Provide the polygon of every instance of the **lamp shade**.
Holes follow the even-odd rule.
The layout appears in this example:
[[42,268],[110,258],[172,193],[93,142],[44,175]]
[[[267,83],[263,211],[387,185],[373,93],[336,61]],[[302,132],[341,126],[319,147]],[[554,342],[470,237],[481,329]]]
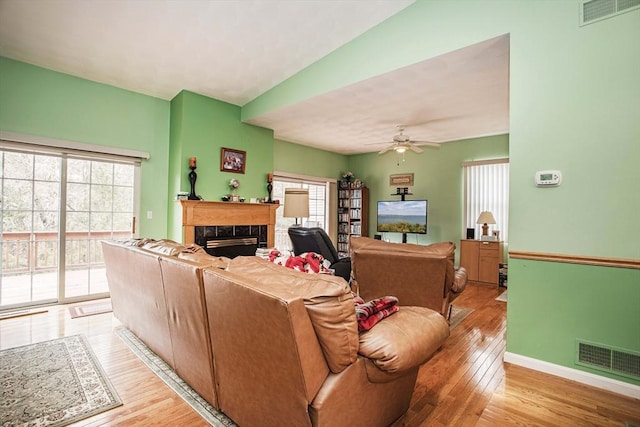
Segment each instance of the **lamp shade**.
[[301,218],[305,218],[309,216],[309,194],[308,189],[296,188],[285,188],[284,205],[283,217]]
[[478,224],[496,224],[496,221],[493,215],[490,211],[482,211],[479,216],[476,222]]

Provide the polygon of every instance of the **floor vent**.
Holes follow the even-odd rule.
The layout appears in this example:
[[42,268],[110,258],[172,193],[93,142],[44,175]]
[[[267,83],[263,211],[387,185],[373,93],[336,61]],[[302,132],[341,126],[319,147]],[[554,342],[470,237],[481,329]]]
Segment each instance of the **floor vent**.
[[595,22],[640,8],[640,0],[585,0],[580,3],[580,26],[590,24]]
[[577,358],[576,364],[636,379],[640,379],[640,354],[630,351],[617,349],[598,344],[591,343],[582,341],[578,341]]

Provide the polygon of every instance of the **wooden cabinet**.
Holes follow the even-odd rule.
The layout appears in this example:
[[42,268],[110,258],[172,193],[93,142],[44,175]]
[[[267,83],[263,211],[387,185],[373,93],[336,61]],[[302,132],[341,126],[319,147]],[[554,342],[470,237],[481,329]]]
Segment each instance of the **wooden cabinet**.
[[460,253],[460,265],[467,270],[469,281],[479,282],[494,285],[498,285],[499,277],[499,267],[502,257],[502,242],[498,242],[474,240],[461,240]]
[[349,250],[349,236],[368,236],[368,188],[349,181],[343,180],[339,182],[338,205],[338,238],[337,249],[340,257],[347,257],[350,255]]
[[479,242],[475,240],[461,240],[460,253],[460,266],[464,267],[467,271],[469,281],[478,281],[479,261]]

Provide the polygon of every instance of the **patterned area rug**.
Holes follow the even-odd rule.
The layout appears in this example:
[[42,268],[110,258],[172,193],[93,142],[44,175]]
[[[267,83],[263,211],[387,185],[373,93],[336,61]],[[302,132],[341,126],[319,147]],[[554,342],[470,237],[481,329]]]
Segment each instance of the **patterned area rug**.
[[74,306],[68,308],[71,318],[75,318],[100,314],[112,312],[112,308],[110,300],[106,301]]
[[65,426],[121,405],[121,400],[107,378],[84,336],[72,336],[0,351],[0,426]]
[[213,407],[187,384],[158,356],[152,351],[131,332],[125,328],[117,328],[116,333],[140,360],[144,363],[176,393],[199,414],[211,425],[219,427],[237,426],[234,422],[224,414]]
[[456,327],[465,318],[475,310],[468,308],[456,306],[452,306],[452,310],[449,325],[450,323],[450,330]]

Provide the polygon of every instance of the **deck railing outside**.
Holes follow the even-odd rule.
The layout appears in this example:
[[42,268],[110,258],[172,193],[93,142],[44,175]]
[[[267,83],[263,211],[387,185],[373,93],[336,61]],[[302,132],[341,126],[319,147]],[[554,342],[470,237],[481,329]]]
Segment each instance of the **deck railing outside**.
[[[36,273],[55,271],[58,267],[58,232],[9,232],[2,234],[2,275],[6,276],[15,274]],[[101,231],[97,232],[69,232],[65,233],[66,243],[66,250],[65,259],[66,269],[73,269],[103,266],[103,261],[101,241],[107,239],[131,237],[130,231]]]

